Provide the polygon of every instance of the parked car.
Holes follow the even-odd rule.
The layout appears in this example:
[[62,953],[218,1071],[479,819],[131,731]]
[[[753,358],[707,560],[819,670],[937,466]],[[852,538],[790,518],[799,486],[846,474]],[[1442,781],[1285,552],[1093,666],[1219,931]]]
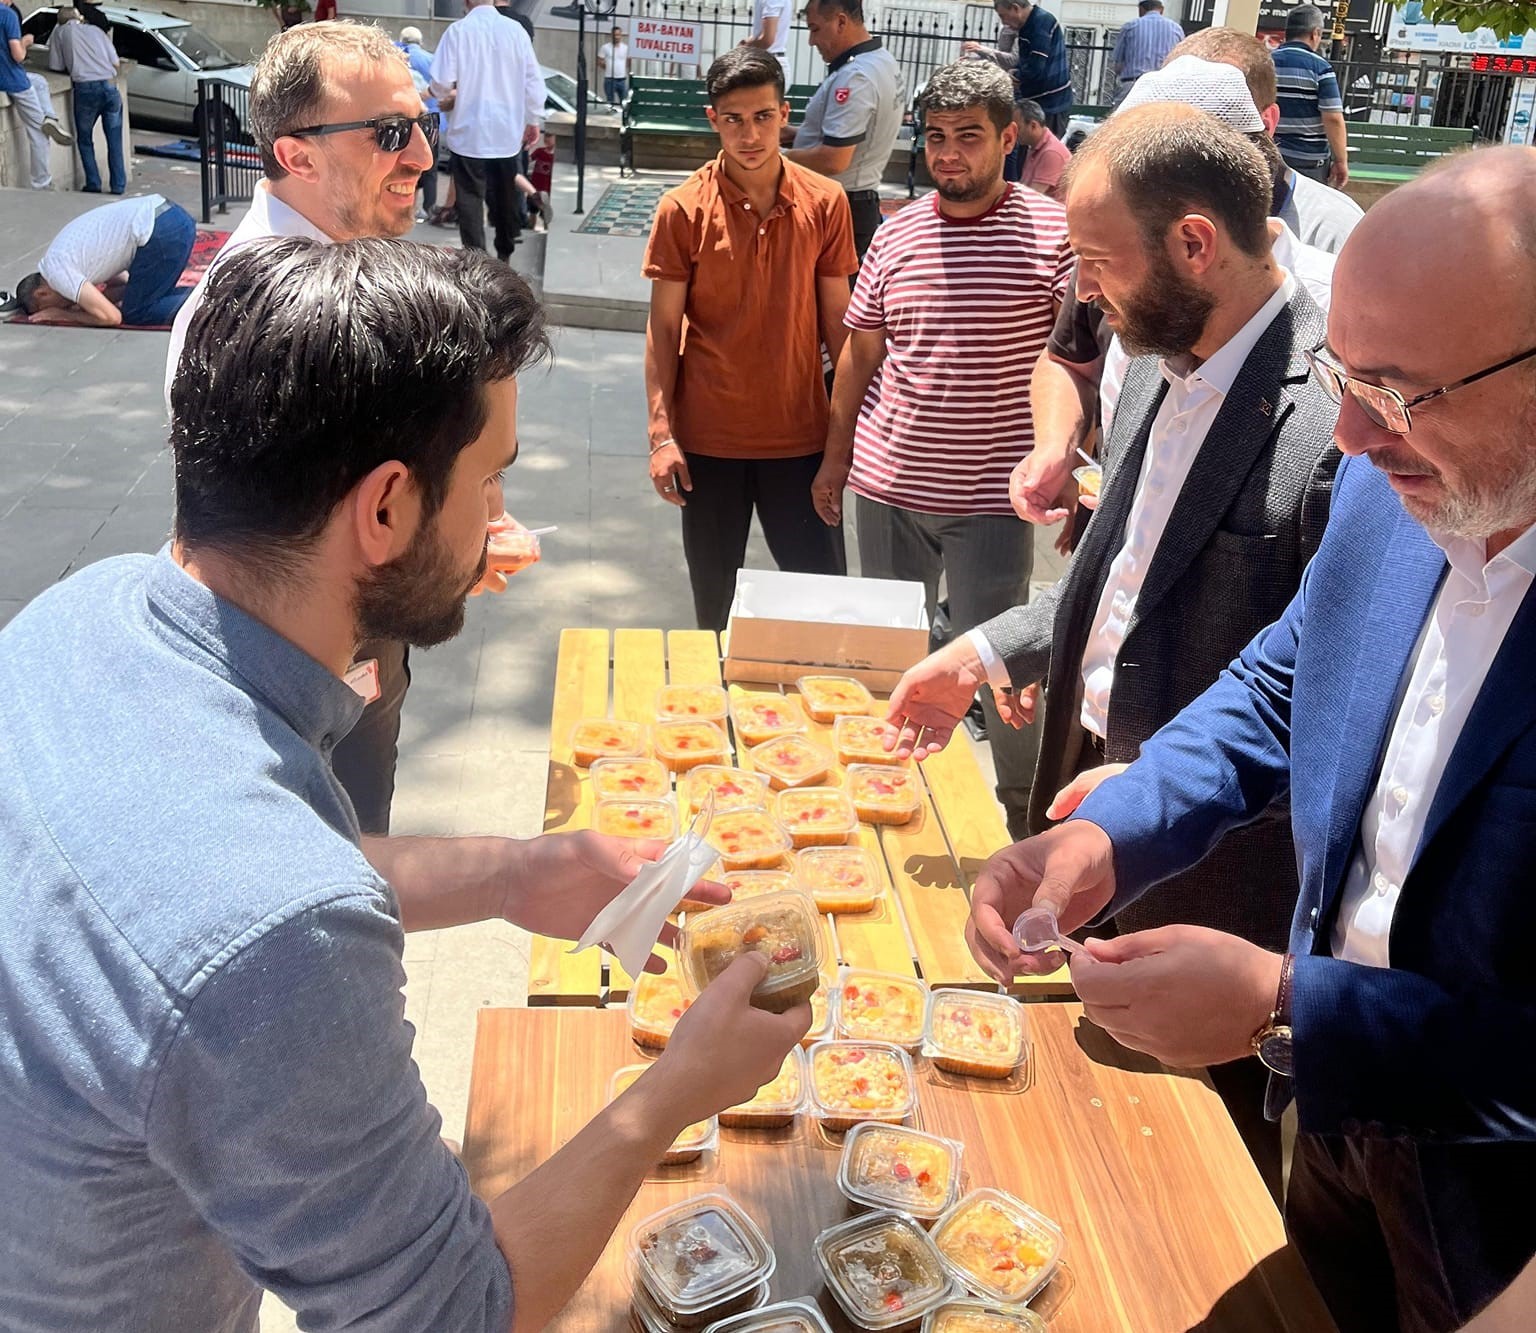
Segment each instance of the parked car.
[[[152,10],[106,5],[101,8],[112,27],[114,45],[121,58],[136,62],[127,77],[128,109],[133,120],[153,120],[201,131],[197,80],[201,74],[211,74],[248,88],[253,69],[220,47],[211,37],[186,20]],[[23,33],[33,36],[36,48],[45,49],[56,24],[57,6],[50,6],[34,11],[23,23]],[[238,138],[242,131],[237,114],[226,107],[226,138]]]

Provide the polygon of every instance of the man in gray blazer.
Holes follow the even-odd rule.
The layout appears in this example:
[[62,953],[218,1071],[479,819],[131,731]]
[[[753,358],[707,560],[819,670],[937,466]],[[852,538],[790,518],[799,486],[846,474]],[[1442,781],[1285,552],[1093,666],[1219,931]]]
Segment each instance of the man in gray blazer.
[[[1310,375],[1306,355],[1324,342],[1325,320],[1305,289],[1272,259],[1267,226],[1269,176],[1260,154],[1242,135],[1190,107],[1164,103],[1121,113],[1085,145],[1072,166],[1067,207],[1080,298],[1097,302],[1134,358],[1104,451],[1099,503],[1063,579],[1046,594],[998,617],[909,670],[891,697],[890,718],[901,726],[897,752],[932,753],[943,745],[980,684],[993,684],[1016,725],[1031,708],[1016,691],[1044,683],[1041,749],[1030,814],[1034,832],[1049,824],[1053,795],[1086,771],[1135,759],[1142,743],[1206,688],[1255,633],[1284,611],[1323,532],[1338,455],[1331,442],[1337,407]],[[1296,865],[1284,810],[1230,836],[1202,863],[1120,915],[1120,927],[1138,930],[1175,921],[1211,926],[1283,950],[1297,893]],[[1262,1119],[1263,1073],[1254,1060],[1211,1071],[1273,1188],[1279,1183],[1279,1135]]]

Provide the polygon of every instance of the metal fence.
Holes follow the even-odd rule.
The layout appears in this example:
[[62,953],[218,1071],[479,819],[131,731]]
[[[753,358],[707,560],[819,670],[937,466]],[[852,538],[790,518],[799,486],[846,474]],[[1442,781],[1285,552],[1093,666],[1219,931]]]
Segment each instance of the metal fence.
[[226,212],[229,205],[249,202],[263,173],[260,158],[249,130],[248,87],[214,76],[199,79],[198,103],[195,119],[200,147],[202,220],[205,224],[211,221],[213,211]]
[[1502,69],[1464,57],[1444,59],[1433,57],[1410,60],[1405,56],[1395,59],[1342,62],[1337,70],[1346,120],[1355,122],[1471,128],[1479,140],[1497,142],[1505,138],[1507,125],[1520,80],[1527,76],[1522,69]]

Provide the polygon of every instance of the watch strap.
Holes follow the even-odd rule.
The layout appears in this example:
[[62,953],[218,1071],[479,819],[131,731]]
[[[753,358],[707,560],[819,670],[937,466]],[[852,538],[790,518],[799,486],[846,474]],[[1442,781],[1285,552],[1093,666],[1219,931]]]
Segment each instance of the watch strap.
[[1292,1026],[1292,995],[1295,958],[1293,954],[1287,953],[1283,957],[1273,1021],[1276,1026]]

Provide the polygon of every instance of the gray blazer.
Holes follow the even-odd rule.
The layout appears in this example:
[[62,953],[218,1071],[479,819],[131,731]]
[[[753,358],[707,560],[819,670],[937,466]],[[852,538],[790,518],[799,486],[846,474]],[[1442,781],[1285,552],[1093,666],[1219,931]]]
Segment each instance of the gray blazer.
[[[1338,408],[1309,374],[1303,353],[1322,344],[1326,329],[1323,313],[1300,285],[1241,368],[1191,468],[1152,561],[1117,660],[1108,717],[1107,760],[1124,763],[1136,759],[1142,743],[1209,686],[1258,631],[1277,619],[1293,596],[1324,529],[1339,454],[1331,441]],[[1104,451],[1102,497],[1063,578],[1044,594],[980,627],[1007,664],[1016,687],[1044,681],[1040,755],[1029,811],[1032,832],[1048,826],[1045,812],[1053,796],[1082,769],[1081,665],[1110,566],[1122,545],[1152,425],[1167,389],[1155,356],[1131,361]],[[1205,860],[1119,913],[1122,931],[1185,921],[1231,931],[1267,947],[1284,948],[1297,892],[1297,871],[1286,809],[1278,804],[1256,823],[1229,835]]]

